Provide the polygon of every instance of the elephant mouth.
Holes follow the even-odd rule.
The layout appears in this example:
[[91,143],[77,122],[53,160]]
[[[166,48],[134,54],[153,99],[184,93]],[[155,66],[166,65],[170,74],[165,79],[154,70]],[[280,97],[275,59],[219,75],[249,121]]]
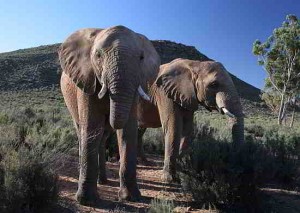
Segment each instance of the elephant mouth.
[[237,116],[235,115],[226,108],[227,107],[222,106],[218,106],[217,104],[212,106],[210,105],[206,102],[205,104],[200,104],[203,106],[209,111],[211,112],[214,111],[221,113],[223,116],[224,114],[231,118],[236,118]]

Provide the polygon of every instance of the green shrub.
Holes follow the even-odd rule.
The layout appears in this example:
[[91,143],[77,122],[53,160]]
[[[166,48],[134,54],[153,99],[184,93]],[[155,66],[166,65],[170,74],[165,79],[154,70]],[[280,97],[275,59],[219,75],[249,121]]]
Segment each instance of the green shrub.
[[148,153],[163,154],[164,152],[164,138],[163,133],[161,128],[157,129],[148,128],[143,137],[143,142],[144,150]]
[[263,137],[258,140],[255,135],[247,135],[245,144],[237,149],[226,138],[221,136],[220,131],[205,124],[198,124],[195,130],[195,137],[192,144],[191,152],[179,159],[179,176],[183,189],[191,193],[195,201],[201,206],[214,206],[221,208],[245,207],[254,210],[260,206],[259,195],[260,194],[258,188],[270,181],[276,181],[286,186],[293,184],[297,181],[299,164],[297,158],[294,148],[296,138],[285,135],[279,135],[274,132],[270,131],[263,132]]
[[0,201],[0,210],[3,212],[24,212],[22,211],[41,212],[57,202],[58,194],[58,177],[52,169],[49,162],[51,162],[50,157],[43,154],[36,150],[30,150],[24,147],[20,147],[17,151],[9,146],[1,146],[1,153],[2,159],[0,163],[0,174],[2,174],[0,181],[1,194]]
[[18,111],[14,109],[5,113],[5,121],[0,124],[0,165],[0,212],[21,212],[25,211],[34,212],[42,212],[48,207],[56,203],[58,196],[58,180],[54,168],[57,169],[61,163],[59,158],[69,153],[69,150],[77,146],[77,137],[75,133],[73,125],[68,117],[63,117],[64,113],[55,108],[40,109],[24,108]]
[[174,202],[172,200],[160,199],[154,198],[156,199],[151,200],[150,208],[149,209],[149,213],[171,213],[175,207]]
[[262,137],[264,135],[264,131],[265,131],[263,127],[259,125],[250,125],[252,126],[247,126],[245,127],[245,131],[249,133],[250,134],[251,134],[256,137]]
[[8,113],[0,112],[0,124],[8,124],[9,120],[9,116],[6,114]]

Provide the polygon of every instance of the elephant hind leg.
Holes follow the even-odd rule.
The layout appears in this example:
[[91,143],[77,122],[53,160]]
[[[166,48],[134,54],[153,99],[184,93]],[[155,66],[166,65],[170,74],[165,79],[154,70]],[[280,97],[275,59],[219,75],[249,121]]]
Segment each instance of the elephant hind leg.
[[108,139],[111,134],[111,130],[105,130],[103,134],[102,138],[99,145],[98,156],[98,183],[101,184],[105,184],[107,183],[106,166],[106,144]]
[[190,112],[185,112],[185,114],[183,118],[183,124],[182,137],[180,142],[179,155],[180,156],[184,155],[188,150],[191,145],[192,140],[193,128],[193,112],[192,112],[188,111]]
[[141,164],[148,165],[149,161],[147,159],[145,155],[143,144],[143,136],[147,129],[145,128],[138,128],[138,134],[137,155],[138,163]]

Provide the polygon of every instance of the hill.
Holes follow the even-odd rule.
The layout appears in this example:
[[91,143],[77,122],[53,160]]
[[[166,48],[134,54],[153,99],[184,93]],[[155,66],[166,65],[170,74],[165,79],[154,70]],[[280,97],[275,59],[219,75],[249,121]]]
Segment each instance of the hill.
[[[0,91],[15,91],[35,89],[46,89],[58,87],[60,74],[60,67],[58,61],[57,51],[60,44],[55,44],[51,45],[48,45],[14,51],[0,54]],[[176,58],[184,58],[203,61],[212,60],[198,51],[195,47],[164,40],[151,41],[161,57],[162,63],[166,63]],[[253,86],[243,81],[231,74],[233,80],[242,98],[250,101],[259,102],[260,100],[259,96],[261,91]]]

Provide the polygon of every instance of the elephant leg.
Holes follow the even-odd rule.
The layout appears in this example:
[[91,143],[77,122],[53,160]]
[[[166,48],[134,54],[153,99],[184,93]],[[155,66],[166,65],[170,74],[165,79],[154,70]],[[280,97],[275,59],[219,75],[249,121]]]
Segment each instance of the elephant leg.
[[147,129],[145,128],[138,128],[138,138],[137,151],[138,163],[144,164],[148,164],[148,161],[145,155],[143,145],[143,136]]
[[170,121],[169,119],[168,124],[168,126],[164,128],[163,129],[165,137],[165,149],[164,164],[163,171],[162,180],[167,182],[171,182],[175,179],[176,171],[177,158],[178,158],[180,142],[181,138],[182,126],[182,122],[178,121],[181,118]]
[[79,167],[80,169],[81,150],[81,144],[80,140],[81,142],[80,135],[80,127],[78,123],[74,120],[73,121],[74,125],[76,132],[76,133],[78,140],[78,147],[79,161]]
[[79,117],[81,151],[80,166],[80,172],[78,186],[78,190],[76,194],[76,197],[79,203],[83,205],[93,205],[97,202],[98,198],[97,188],[98,166],[98,155],[99,143],[102,137],[104,130],[104,123],[105,119],[103,115],[99,112],[99,104],[98,100],[96,96],[91,96],[81,93],[78,95],[79,105]]
[[190,146],[191,146],[192,139],[193,127],[193,112],[186,112],[186,114],[183,118],[183,124],[182,137],[180,142],[179,155],[181,156],[185,154]]
[[105,184],[107,183],[106,168],[106,144],[109,137],[111,133],[109,130],[105,130],[103,134],[102,138],[99,145],[98,156],[98,183],[101,184]]
[[141,195],[137,185],[136,173],[137,153],[137,120],[132,114],[129,118],[127,123],[123,129],[118,129],[117,134],[119,150],[120,158],[120,169],[119,171],[120,181],[119,200],[130,200],[134,201],[140,199]]
[[162,123],[163,133],[164,131],[165,147],[164,165],[163,169],[162,180],[167,182],[171,182],[175,179],[176,171],[176,162],[178,157],[179,151],[180,142],[181,138],[183,125],[182,121],[183,121],[182,115],[178,106],[174,105],[170,106],[169,104],[170,107],[164,107],[160,110],[160,114]]

